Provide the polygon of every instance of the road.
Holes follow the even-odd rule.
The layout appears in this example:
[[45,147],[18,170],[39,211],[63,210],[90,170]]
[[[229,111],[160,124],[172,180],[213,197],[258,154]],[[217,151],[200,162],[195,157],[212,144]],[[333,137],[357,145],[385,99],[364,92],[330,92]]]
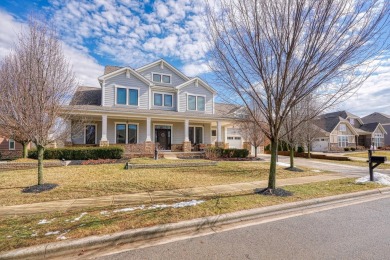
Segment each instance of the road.
[[179,259],[238,259],[390,259],[390,197],[327,210],[318,212],[235,229],[155,246],[132,250],[99,258],[100,260],[139,259],[168,259],[172,260]]

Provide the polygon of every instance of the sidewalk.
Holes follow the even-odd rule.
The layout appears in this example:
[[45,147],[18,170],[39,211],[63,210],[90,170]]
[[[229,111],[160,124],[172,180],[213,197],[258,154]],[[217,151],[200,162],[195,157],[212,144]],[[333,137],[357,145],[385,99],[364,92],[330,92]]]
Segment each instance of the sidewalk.
[[[161,191],[148,192],[129,194],[125,194],[79,199],[54,201],[38,203],[9,206],[0,207],[0,217],[20,215],[24,215],[44,213],[64,212],[86,208],[97,207],[115,206],[119,205],[134,206],[172,201],[182,199],[193,199],[200,198],[204,196],[215,196],[223,194],[228,194],[242,192],[250,192],[257,188],[267,187],[268,180],[220,185]],[[292,185],[302,184],[325,181],[340,179],[347,177],[341,174],[333,173],[331,174],[318,175],[285,179],[277,179],[277,187]]]

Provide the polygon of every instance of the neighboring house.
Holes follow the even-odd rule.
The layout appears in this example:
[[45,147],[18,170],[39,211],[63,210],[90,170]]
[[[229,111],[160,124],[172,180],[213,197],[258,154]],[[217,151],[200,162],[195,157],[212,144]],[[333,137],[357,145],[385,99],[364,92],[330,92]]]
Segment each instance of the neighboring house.
[[[375,122],[381,123],[381,124],[387,132],[390,132],[390,115],[385,114],[383,113],[375,112],[362,118],[362,119],[365,124],[373,123],[377,123]],[[390,135],[385,135],[384,144],[385,146],[389,146],[390,144]]]
[[[22,156],[23,146],[19,143],[15,142],[12,138],[8,138],[0,136],[0,149],[1,159],[10,159],[17,158]],[[27,148],[30,148],[30,144],[29,147]]]
[[357,116],[345,111],[334,112],[319,116],[317,120],[314,121],[315,125],[321,129],[319,132],[318,137],[312,143],[312,151],[340,151],[347,147],[351,147],[356,148],[361,147],[370,148],[373,143],[376,147],[380,147],[384,146],[384,138],[387,133],[381,123],[377,122],[369,123],[365,124],[362,119]]
[[217,91],[200,78],[196,77],[192,78],[188,77],[164,60],[160,60],[136,69],[126,67],[106,66],[104,74],[98,78],[101,88],[85,87],[79,87],[72,101],[73,108],[71,112],[74,116],[71,123],[73,127],[81,116],[91,122],[86,124],[83,133],[72,132],[67,141],[67,145],[98,145],[103,146],[115,144],[125,145],[127,153],[149,154],[154,152],[155,143],[158,143],[160,150],[189,152],[203,149],[207,146],[245,148],[250,149],[234,128],[235,119],[241,116],[242,110],[239,106],[215,103]]

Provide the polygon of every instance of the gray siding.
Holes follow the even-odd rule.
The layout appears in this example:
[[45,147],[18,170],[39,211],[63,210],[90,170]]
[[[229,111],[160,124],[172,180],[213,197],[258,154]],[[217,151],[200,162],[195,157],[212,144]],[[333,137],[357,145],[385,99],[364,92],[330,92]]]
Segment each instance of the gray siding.
[[201,113],[212,114],[213,112],[213,94],[209,90],[204,87],[199,83],[197,87],[195,84],[196,83],[192,83],[187,86],[179,90],[179,104],[178,110],[179,112],[183,112],[187,111],[187,94],[189,95],[193,94],[194,95],[202,95],[206,97],[205,111],[203,112],[198,112]]
[[140,72],[141,76],[142,75],[149,80],[152,81],[152,74],[153,72],[158,73],[167,74],[171,75],[171,84],[158,83],[158,85],[170,87],[174,87],[179,85],[185,82],[187,80],[185,80],[174,72],[175,71],[170,70],[167,66],[164,66],[162,70],[160,64],[159,64]]
[[384,137],[385,146],[386,146],[390,145],[390,125],[383,125],[384,129],[386,130],[387,134],[384,135],[385,139]]
[[105,81],[104,92],[104,102],[103,106],[119,106],[133,108],[137,108],[137,107],[122,105],[115,105],[115,86],[116,84],[120,86],[139,88],[139,104],[138,109],[149,109],[149,86],[142,81],[137,78],[133,75],[130,75],[130,79],[126,77],[126,71],[116,76],[110,78]]

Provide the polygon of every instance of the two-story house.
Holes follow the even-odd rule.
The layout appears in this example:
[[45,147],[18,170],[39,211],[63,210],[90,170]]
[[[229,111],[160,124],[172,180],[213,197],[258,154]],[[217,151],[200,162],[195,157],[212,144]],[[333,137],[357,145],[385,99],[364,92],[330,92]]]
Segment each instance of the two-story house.
[[312,151],[342,151],[347,147],[351,147],[355,148],[362,147],[369,148],[373,145],[376,147],[384,147],[384,138],[387,133],[382,124],[378,122],[364,123],[360,117],[346,111],[338,111],[336,112],[329,113],[319,116],[314,122],[316,126],[320,128],[321,131],[317,134],[317,138],[312,142]]
[[68,138],[67,143],[83,145],[102,145],[121,144],[126,146],[127,153],[141,153],[150,154],[154,149],[156,142],[161,150],[188,152],[213,145],[221,147],[249,148],[240,135],[234,128],[234,121],[239,107],[231,105],[219,104],[215,102],[217,91],[199,77],[188,77],[164,60],[159,60],[139,68],[106,66],[104,74],[98,78],[101,88],[79,87],[72,101],[74,107],[71,112],[73,116],[73,124],[82,117],[87,118],[90,123],[86,124],[82,134],[78,134],[74,132]]

